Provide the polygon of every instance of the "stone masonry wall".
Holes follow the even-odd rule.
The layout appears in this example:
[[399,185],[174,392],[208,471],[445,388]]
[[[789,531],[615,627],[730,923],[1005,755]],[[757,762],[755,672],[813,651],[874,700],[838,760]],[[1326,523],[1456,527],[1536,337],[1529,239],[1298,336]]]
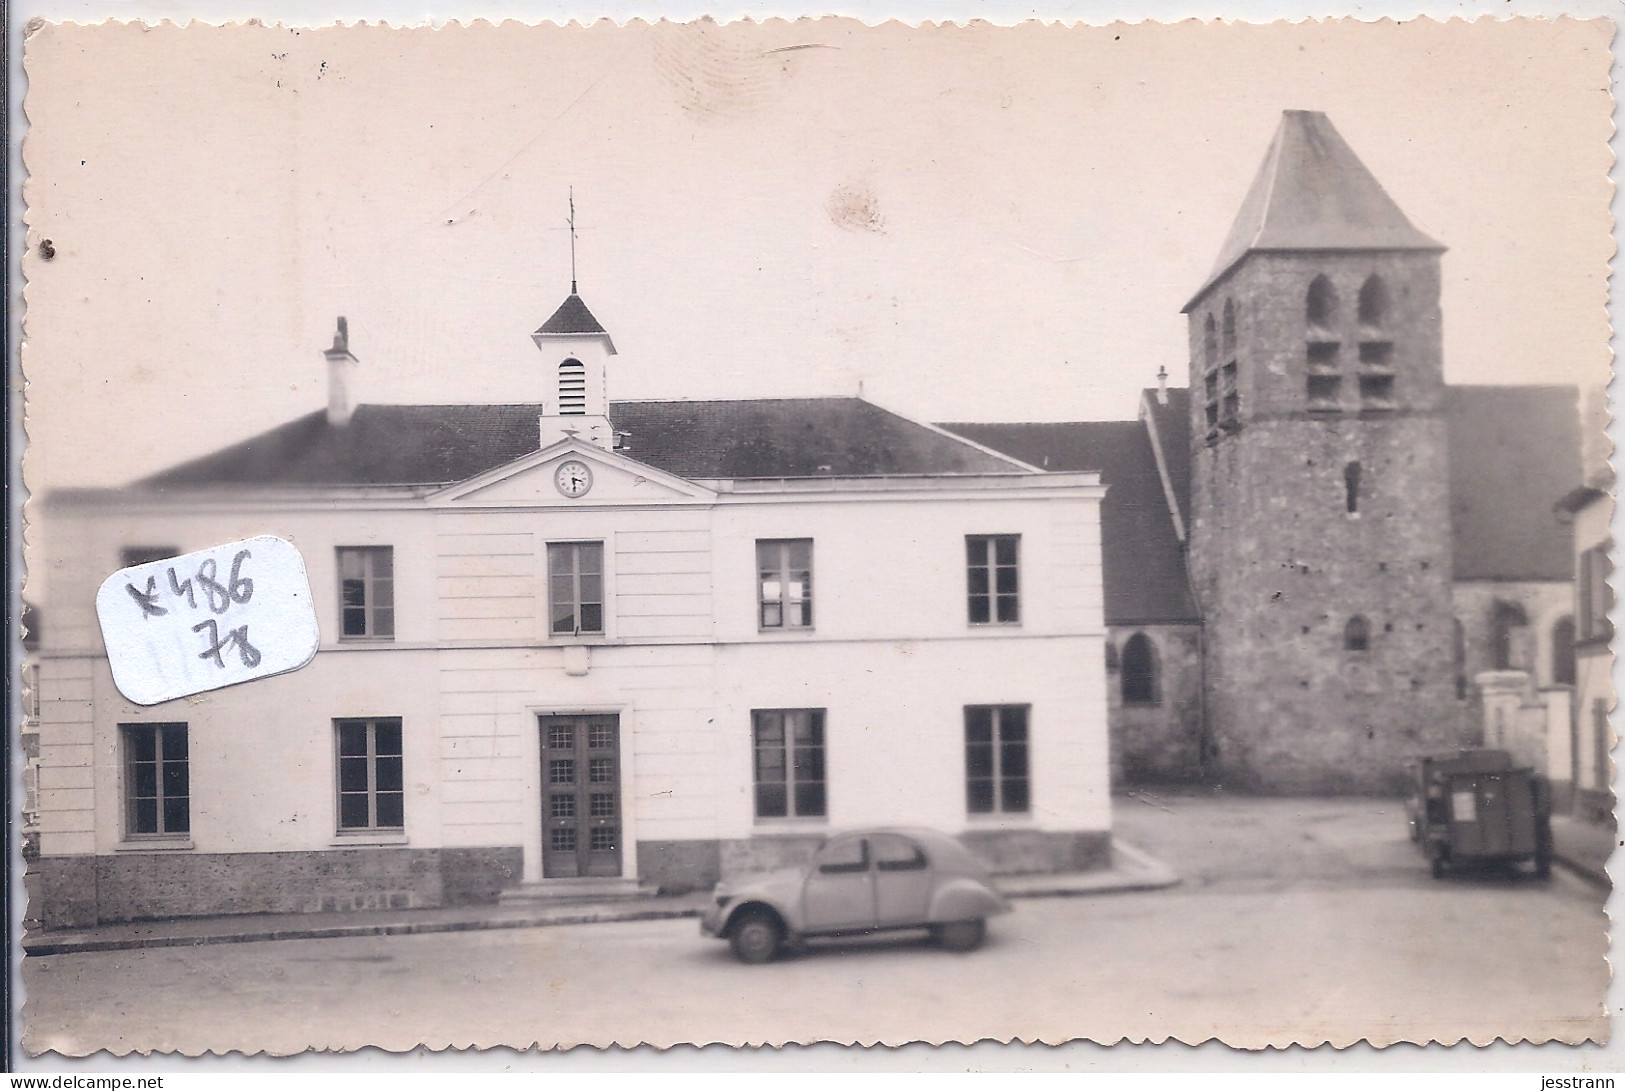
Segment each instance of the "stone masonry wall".
[[216,854],[135,853],[112,856],[43,857],[35,863],[42,875],[43,924],[48,928],[90,927],[97,924],[152,919],[258,913],[301,913],[433,907],[495,901],[495,893],[520,873],[519,848],[454,850],[398,848],[340,849],[317,852]]
[[[1253,255],[1193,309],[1193,497],[1192,566],[1206,622],[1209,726],[1222,779],[1241,786],[1280,792],[1389,792],[1401,786],[1405,760],[1416,752],[1458,745],[1463,719],[1455,691],[1446,439],[1441,408],[1437,259],[1431,254]],[[1236,302],[1238,379],[1243,409],[1235,425],[1210,433],[1204,413],[1204,320],[1228,298]],[[1306,342],[1331,337],[1342,342],[1340,410],[1310,413],[1306,391]],[[1357,343],[1374,338],[1393,343],[1394,407],[1380,410],[1359,402]],[[1329,332],[1306,329],[1305,300],[1310,283],[1321,272],[1333,278],[1342,304]],[[1359,287],[1373,271],[1387,279],[1391,302],[1382,330],[1358,328],[1354,316]],[[1345,648],[1346,625],[1356,615],[1365,618],[1369,639],[1364,651]],[[1347,510],[1345,466],[1361,466],[1356,512]]]
[[[1201,628],[1195,625],[1112,626],[1108,636],[1115,653],[1108,676],[1108,715],[1112,752],[1113,785],[1196,782],[1201,779],[1205,744],[1202,713]],[[1138,632],[1147,635],[1156,651],[1156,702],[1125,705],[1122,692],[1121,652],[1126,642]]]

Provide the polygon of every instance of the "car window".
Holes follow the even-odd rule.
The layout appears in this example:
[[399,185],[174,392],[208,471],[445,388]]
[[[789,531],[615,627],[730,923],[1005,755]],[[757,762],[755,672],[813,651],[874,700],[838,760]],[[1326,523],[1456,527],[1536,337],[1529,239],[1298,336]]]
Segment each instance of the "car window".
[[927,860],[921,848],[913,842],[901,836],[882,834],[871,838],[871,845],[877,869],[883,872],[918,870],[927,867]]
[[824,847],[818,854],[816,860],[819,872],[823,874],[837,874],[867,871],[868,863],[867,843],[862,838],[849,838],[836,841]]

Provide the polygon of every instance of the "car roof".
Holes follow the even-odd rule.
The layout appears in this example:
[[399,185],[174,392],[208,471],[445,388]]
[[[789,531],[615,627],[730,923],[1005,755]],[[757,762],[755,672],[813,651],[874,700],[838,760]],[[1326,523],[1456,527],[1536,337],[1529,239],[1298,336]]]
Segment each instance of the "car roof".
[[830,835],[825,841],[832,841],[838,838],[869,836],[880,834],[893,834],[916,840],[926,847],[938,865],[947,864],[951,866],[985,870],[987,865],[970,850],[955,836],[942,831],[926,827],[902,826],[879,827],[839,831]]

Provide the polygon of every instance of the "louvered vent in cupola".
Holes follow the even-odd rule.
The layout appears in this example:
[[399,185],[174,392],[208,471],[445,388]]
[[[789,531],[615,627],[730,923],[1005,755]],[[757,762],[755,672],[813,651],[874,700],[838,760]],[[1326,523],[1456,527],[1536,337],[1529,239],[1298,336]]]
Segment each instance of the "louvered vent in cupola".
[[572,358],[564,360],[559,369],[559,416],[571,416],[586,415],[586,367],[580,360]]

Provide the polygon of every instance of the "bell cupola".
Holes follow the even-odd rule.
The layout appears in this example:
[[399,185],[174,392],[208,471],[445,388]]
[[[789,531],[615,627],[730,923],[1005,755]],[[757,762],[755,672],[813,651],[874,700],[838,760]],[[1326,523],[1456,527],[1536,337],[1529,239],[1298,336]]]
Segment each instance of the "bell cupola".
[[616,352],[612,339],[581,299],[572,280],[571,293],[558,308],[531,336],[543,355],[542,406],[540,445],[545,447],[572,433],[605,449],[613,449],[613,433],[608,419],[607,362]]

